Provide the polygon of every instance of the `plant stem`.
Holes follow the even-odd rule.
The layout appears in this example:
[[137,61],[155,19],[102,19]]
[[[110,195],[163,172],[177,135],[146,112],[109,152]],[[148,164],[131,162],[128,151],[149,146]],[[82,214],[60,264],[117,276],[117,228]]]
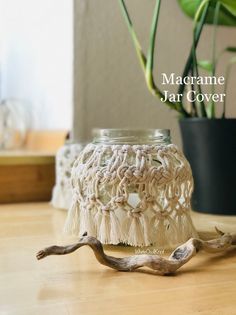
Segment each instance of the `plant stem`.
[[[149,89],[153,94],[154,84],[153,71],[154,63],[154,59],[155,43],[157,28],[158,19],[160,10],[161,0],[157,0],[156,2],[151,28],[150,34],[149,47],[147,55],[147,61],[145,74],[146,80]],[[155,95],[155,90],[154,93]]]
[[[156,0],[156,4],[155,7],[152,21],[150,34],[149,47],[147,57],[146,70],[145,74],[147,85],[151,93],[155,96],[159,97],[160,99],[164,97],[163,93],[161,91],[157,86],[155,83],[154,76],[153,77],[154,59],[155,45],[157,28],[159,13],[160,12],[161,0]],[[177,110],[182,115],[187,117],[189,114],[186,112],[181,103],[176,103],[172,102],[167,99],[166,104],[173,109]]]
[[226,69],[225,79],[226,77],[224,88],[224,92],[225,96],[224,99],[223,108],[222,119],[225,119],[226,111],[226,94],[228,86],[228,81],[229,81],[228,79],[230,74],[231,66],[232,65],[228,65]]
[[[193,52],[192,54],[193,49],[196,49],[202,32],[203,27],[205,23],[207,16],[210,3],[209,5],[209,1],[205,6],[199,22],[196,28],[195,33],[195,39],[192,45],[191,50],[188,57],[184,70],[182,74],[182,78],[186,77],[188,75],[193,63]],[[185,90],[185,84],[181,84],[179,87],[178,92],[178,94],[183,95]],[[181,98],[181,102],[183,98],[183,96],[182,95]]]
[[130,33],[133,40],[134,46],[140,62],[142,68],[145,74],[146,68],[146,58],[144,53],[143,52],[140,44],[136,34],[134,30],[132,22],[124,0],[119,0],[120,6],[124,17],[128,27]]
[[235,63],[236,65],[236,57],[232,58],[227,66],[225,76],[226,80],[225,81],[224,92],[225,96],[223,106],[223,110],[222,117],[224,120],[226,113],[226,98],[228,85],[231,69],[231,68]]
[[[197,117],[198,113],[197,115],[197,110],[195,101],[192,101],[191,104],[192,104],[192,108],[191,112],[193,117]],[[195,88],[194,84],[191,84],[191,88],[193,92],[195,89]],[[194,76],[193,69],[191,69],[190,72],[191,76]]]
[[[193,54],[193,71],[195,71],[196,76],[199,77],[198,67],[196,55],[196,51],[194,47],[192,52]],[[200,101],[200,109],[201,117],[207,117],[207,115],[205,105],[203,100],[201,103]],[[197,84],[198,92],[200,94],[202,94],[201,85],[199,84]]]
[[[198,8],[198,9],[195,15],[194,24],[193,37],[193,41],[195,44],[197,39],[196,36],[196,31],[198,24],[199,17],[201,17],[202,11],[203,10],[209,5],[209,0],[204,0]],[[196,53],[196,45],[193,45],[192,52],[193,66],[192,64],[193,72],[195,72],[197,77],[199,77],[198,66],[197,58]],[[203,101],[199,103],[200,109],[200,113],[201,117],[207,117],[206,107],[204,101]],[[202,94],[201,84],[197,84],[197,86],[198,94]]]
[[[150,36],[150,41],[148,53],[147,57],[146,74],[146,80],[148,87],[152,94],[158,96],[159,98],[163,98],[164,96],[160,89],[159,89],[155,83],[155,81],[153,75],[154,59],[155,45],[157,26],[159,13],[160,11],[161,0],[157,0],[155,8],[151,27]],[[172,108],[174,103],[174,109],[179,112],[182,116],[186,117],[190,116],[188,112],[184,109],[183,104],[180,102],[170,102],[167,98],[166,104]]]
[[[151,30],[150,35],[150,40],[148,56],[148,61],[142,50],[141,46],[139,42],[136,34],[134,30],[133,25],[124,0],[119,0],[120,5],[130,33],[132,37],[135,48],[143,70],[144,72],[147,85],[152,94],[160,99],[165,98],[164,95],[154,82],[153,73],[154,58],[155,44],[157,25],[159,15],[161,0],[156,0],[156,4],[154,12]],[[188,117],[189,115],[184,109],[181,103],[176,103],[171,101],[168,99],[164,102],[167,106],[181,113],[181,115]]]
[[[215,9],[214,16],[213,27],[213,31],[212,50],[212,76],[215,76],[216,72],[216,65],[217,61],[216,56],[216,45],[217,29],[219,16],[219,12],[221,4],[220,2],[217,2]],[[212,101],[211,102],[209,105],[209,109],[208,114],[209,118],[215,118],[215,103],[216,102]],[[216,86],[212,85],[212,94],[215,94],[215,87]]]
[[202,12],[204,8],[207,3],[210,3],[211,0],[203,0],[198,7],[194,17],[194,22],[195,26],[197,24],[199,19],[200,19]]

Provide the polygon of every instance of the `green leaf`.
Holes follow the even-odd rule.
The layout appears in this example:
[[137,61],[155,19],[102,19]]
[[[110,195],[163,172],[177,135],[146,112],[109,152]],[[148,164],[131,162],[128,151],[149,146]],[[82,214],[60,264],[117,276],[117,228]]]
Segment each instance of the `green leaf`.
[[198,66],[203,69],[209,72],[212,72],[213,70],[213,65],[211,61],[205,60],[199,60],[198,62]]
[[148,86],[151,92],[153,89],[154,82],[153,75],[154,57],[155,43],[157,27],[160,9],[161,0],[156,0],[156,3],[154,11],[152,23],[151,27],[150,36],[149,47],[147,56],[146,73],[146,79]]
[[[220,8],[218,23],[218,25],[231,26],[236,26],[236,1],[234,0],[211,0],[207,18],[206,21],[207,24],[213,24],[214,20],[214,14],[217,1],[218,2],[222,4]],[[193,19],[194,19],[196,13],[203,0],[178,0],[178,2],[183,12],[187,15]]]
[[236,47],[229,47],[225,48],[226,51],[229,52],[236,53]]
[[233,15],[236,17],[236,1],[234,0],[217,0],[220,1],[223,6]]

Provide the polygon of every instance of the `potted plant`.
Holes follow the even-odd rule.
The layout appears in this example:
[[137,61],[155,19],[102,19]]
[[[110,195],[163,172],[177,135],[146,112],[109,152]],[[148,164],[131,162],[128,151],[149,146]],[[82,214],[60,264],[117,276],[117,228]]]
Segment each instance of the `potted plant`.
[[[184,152],[191,165],[195,182],[195,188],[192,201],[193,209],[201,212],[223,214],[236,214],[235,186],[236,182],[236,165],[235,161],[236,151],[236,119],[227,118],[226,107],[226,99],[227,85],[232,66],[236,61],[235,55],[230,59],[224,77],[216,77],[217,63],[224,52],[235,53],[236,47],[227,47],[217,57],[216,53],[217,29],[220,25],[227,26],[236,26],[236,0],[178,0],[180,7],[186,14],[194,19],[193,34],[193,43],[183,71],[182,76],[168,75],[163,75],[166,84],[172,83],[178,84],[178,93],[174,95],[162,91],[155,82],[153,74],[155,43],[161,0],[156,0],[150,34],[149,47],[146,55],[142,49],[132,24],[131,18],[124,0],[119,0],[123,14],[128,26],[146,81],[148,88],[153,95],[179,114],[179,122],[182,136]],[[213,30],[212,41],[212,60],[197,60],[197,47],[205,24],[212,24]],[[215,108],[217,103],[222,103],[222,115],[217,117]],[[203,93],[203,84],[210,85],[211,91],[208,93]],[[215,90],[216,85],[222,85],[223,93],[217,94]],[[200,69],[205,71],[205,76],[200,76]]]

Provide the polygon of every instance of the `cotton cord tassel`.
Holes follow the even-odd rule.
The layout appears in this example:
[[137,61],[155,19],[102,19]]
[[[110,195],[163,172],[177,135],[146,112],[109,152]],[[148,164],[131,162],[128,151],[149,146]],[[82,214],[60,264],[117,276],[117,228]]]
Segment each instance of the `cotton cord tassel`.
[[56,208],[61,208],[62,203],[64,205],[63,191],[61,186],[59,185],[55,185],[53,189],[52,194],[51,204]]
[[82,235],[86,232],[87,232],[87,234],[92,236],[95,237],[96,235],[96,230],[94,220],[94,209],[91,207],[86,207],[82,206],[81,208],[80,206],[80,211],[79,230],[79,234]]
[[177,212],[175,220],[176,221],[176,225],[178,232],[177,236],[178,242],[182,242],[183,238],[184,240],[184,236],[185,232],[184,234],[183,223],[184,225],[182,214],[178,209]]
[[155,244],[161,248],[163,248],[167,247],[168,244],[169,246],[169,241],[167,237],[165,221],[165,218],[163,217],[156,217],[156,216],[151,220],[154,230],[153,236],[154,238],[154,244]]
[[79,223],[80,215],[79,204],[77,200],[75,201],[73,201],[68,213],[65,224],[64,229],[64,233],[71,235],[79,235]]
[[127,218],[126,223],[125,222],[127,234],[124,242],[132,246],[146,246],[146,244],[144,236],[144,232],[142,224],[142,214],[138,213],[128,213],[129,218]]
[[185,239],[190,238],[192,237],[197,238],[198,236],[197,232],[194,226],[193,227],[192,219],[191,219],[189,211],[185,211],[184,214],[184,219],[183,217],[184,225],[184,233],[186,237]]
[[110,242],[110,229],[111,225],[110,220],[110,211],[108,210],[101,210],[96,216],[95,218],[96,222],[96,230],[97,238],[104,244],[109,244]]
[[63,189],[61,186],[57,185],[53,188],[51,204],[55,207],[55,208],[68,210],[71,204],[72,200],[72,194],[71,190],[67,189]]
[[177,212],[177,221],[178,237],[178,242],[182,242],[189,238],[194,234],[191,233],[196,230],[193,227],[193,231],[191,232],[192,228],[190,226],[189,228],[189,223],[186,216],[186,212],[181,210],[178,210],[180,213]]
[[99,240],[99,228],[101,223],[102,215],[100,208],[95,214],[94,219],[94,223],[96,235],[96,236]]
[[120,244],[118,243],[122,242],[122,236],[120,223],[118,218],[113,209],[111,212],[110,210],[110,243],[113,244]]
[[150,224],[148,218],[145,214],[142,214],[141,217],[141,221],[143,229],[144,245],[144,246],[148,246],[149,245],[152,243],[152,238],[150,234],[150,229],[151,231]]
[[182,215],[182,228],[183,240],[189,237],[190,233],[190,229],[188,225],[188,219],[187,221],[186,216],[184,212]]
[[174,247],[174,246],[178,245],[178,231],[177,229],[175,220],[173,220],[171,216],[168,216],[167,222],[166,225],[166,236],[168,240],[170,247]]

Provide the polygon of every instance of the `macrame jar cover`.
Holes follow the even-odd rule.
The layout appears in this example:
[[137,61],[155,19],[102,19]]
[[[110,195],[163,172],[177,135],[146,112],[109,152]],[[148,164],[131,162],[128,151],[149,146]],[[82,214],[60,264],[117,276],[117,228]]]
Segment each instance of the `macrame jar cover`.
[[[81,235],[85,232],[99,239],[103,244],[114,244],[123,243],[135,246],[157,245],[161,247],[171,247],[180,244],[196,234],[190,215],[190,201],[193,188],[193,182],[191,170],[189,164],[181,152],[175,145],[171,144],[162,137],[147,140],[137,139],[137,141],[145,144],[136,144],[133,138],[130,144],[124,137],[119,140],[125,142],[116,144],[119,137],[112,141],[102,141],[87,145],[74,164],[72,170],[73,201],[65,225],[65,231],[70,234]],[[150,132],[165,135],[167,131],[156,130]]]
[[83,146],[80,144],[71,143],[67,143],[59,149],[56,155],[56,183],[53,189],[51,204],[56,208],[68,210],[71,205],[72,199],[71,173],[72,167],[79,154],[82,150]]

